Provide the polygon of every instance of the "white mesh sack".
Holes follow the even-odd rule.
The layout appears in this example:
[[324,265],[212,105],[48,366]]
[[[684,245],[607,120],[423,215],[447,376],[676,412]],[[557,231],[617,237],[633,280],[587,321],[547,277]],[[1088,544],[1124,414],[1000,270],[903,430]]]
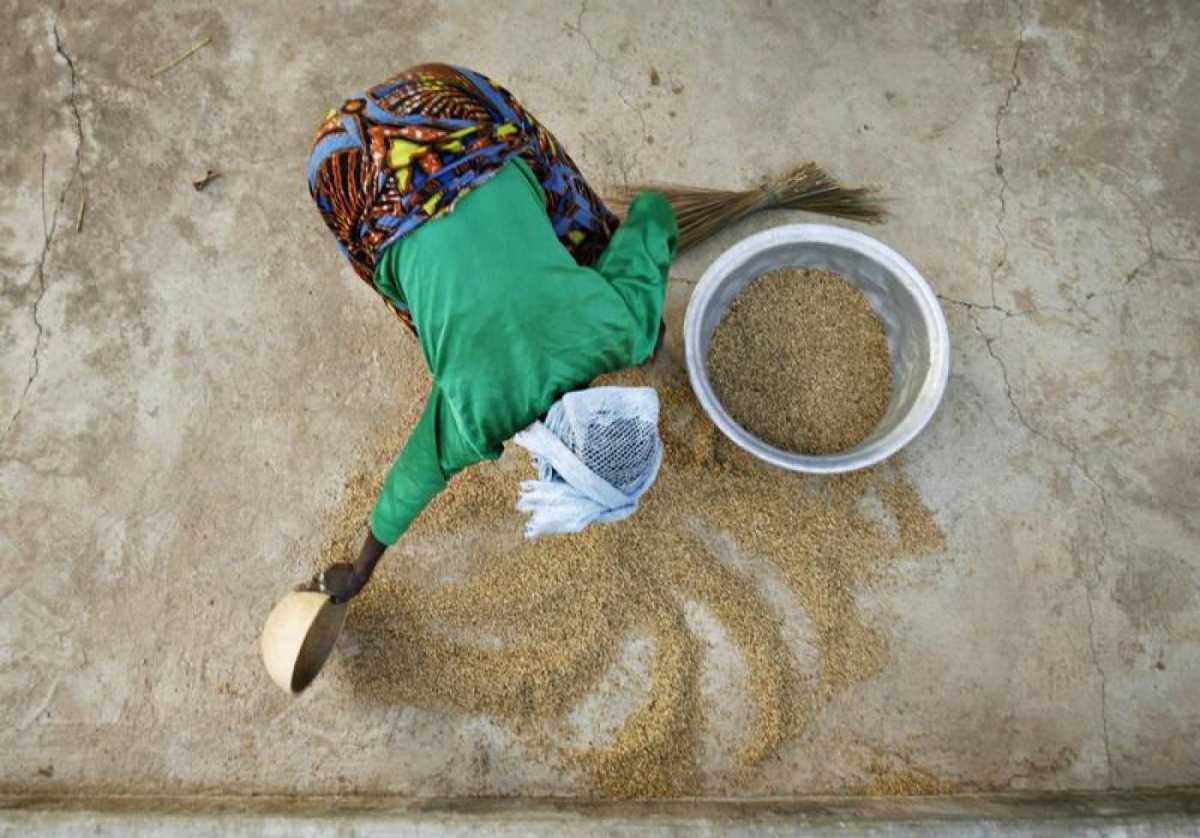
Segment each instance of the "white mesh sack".
[[544,422],[536,422],[514,437],[514,441],[532,453],[539,479],[523,482],[517,509],[532,514],[526,526],[526,536],[532,538],[549,533],[577,532],[594,522],[606,523],[627,518],[636,511],[639,499],[653,484],[664,456],[658,430],[659,400],[653,388],[595,387],[565,395],[551,407]]

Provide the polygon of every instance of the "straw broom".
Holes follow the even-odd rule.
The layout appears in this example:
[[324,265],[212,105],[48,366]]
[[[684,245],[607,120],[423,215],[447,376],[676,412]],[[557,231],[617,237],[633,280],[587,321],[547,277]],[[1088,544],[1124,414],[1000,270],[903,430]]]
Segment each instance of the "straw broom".
[[768,180],[756,188],[744,191],[732,191],[659,184],[616,187],[609,202],[613,210],[623,219],[634,197],[643,191],[657,191],[664,194],[677,215],[680,231],[679,250],[692,247],[732,224],[762,209],[794,209],[870,223],[881,221],[885,213],[883,206],[874,200],[875,190],[863,188],[845,188],[816,164],[810,162],[779,178]]

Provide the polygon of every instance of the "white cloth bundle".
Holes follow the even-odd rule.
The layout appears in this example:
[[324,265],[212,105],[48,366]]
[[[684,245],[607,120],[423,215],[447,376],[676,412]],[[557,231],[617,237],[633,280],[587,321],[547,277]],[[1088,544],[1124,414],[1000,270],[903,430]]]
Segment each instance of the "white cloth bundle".
[[658,430],[659,400],[653,388],[596,387],[566,394],[551,407],[544,422],[535,422],[513,439],[533,454],[539,479],[523,482],[517,509],[531,514],[525,532],[528,539],[549,533],[576,533],[594,522],[606,523],[625,519],[636,511],[639,499],[655,481],[664,454]]

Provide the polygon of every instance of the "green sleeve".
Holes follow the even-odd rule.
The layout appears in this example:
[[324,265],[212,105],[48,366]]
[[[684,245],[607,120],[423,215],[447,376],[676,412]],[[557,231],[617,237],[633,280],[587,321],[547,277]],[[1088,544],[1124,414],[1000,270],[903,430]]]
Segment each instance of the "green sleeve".
[[431,392],[423,413],[402,451],[390,469],[370,517],[369,525],[372,533],[381,543],[391,545],[402,535],[425,507],[445,486],[450,476],[443,465],[439,438],[447,418],[445,399],[436,385]]
[[626,220],[617,231],[595,266],[595,270],[608,280],[621,297],[633,316],[636,330],[633,364],[639,364],[649,358],[657,342],[663,309],[670,264],[677,250],[678,228],[675,214],[664,195],[648,191],[638,196],[632,203]]

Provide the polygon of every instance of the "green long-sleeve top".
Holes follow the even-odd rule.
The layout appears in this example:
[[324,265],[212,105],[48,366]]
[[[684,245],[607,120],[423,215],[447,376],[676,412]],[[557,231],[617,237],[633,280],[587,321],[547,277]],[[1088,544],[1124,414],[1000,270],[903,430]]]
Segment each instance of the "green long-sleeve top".
[[675,216],[664,196],[654,193],[640,195],[594,268],[579,266],[555,236],[546,208],[545,193],[525,163],[518,158],[460,200],[451,214],[429,222],[384,250],[373,278],[384,295],[408,305],[433,382],[427,404],[410,438],[390,470],[370,518],[371,533],[381,542],[392,545],[453,475],[469,465],[498,457],[506,440],[544,414],[559,396],[587,385],[596,376],[644,362],[652,353],[658,334],[670,262],[675,254],[678,234]]

